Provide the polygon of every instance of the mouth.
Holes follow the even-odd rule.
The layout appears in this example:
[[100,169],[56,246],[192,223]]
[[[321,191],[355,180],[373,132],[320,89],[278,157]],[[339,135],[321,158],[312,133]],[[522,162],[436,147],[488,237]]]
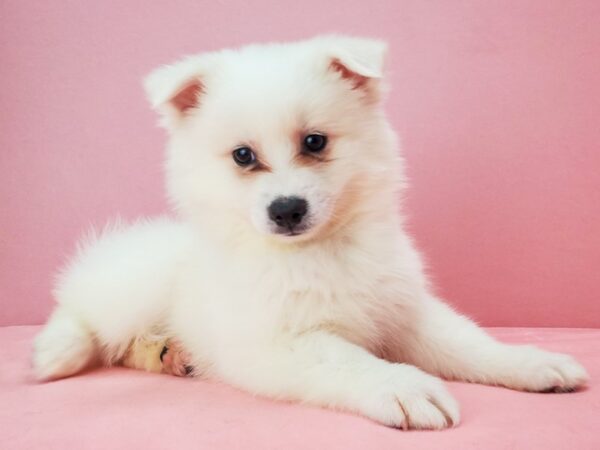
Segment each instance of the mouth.
[[304,234],[309,231],[310,227],[292,227],[287,226],[283,227],[278,227],[272,231],[273,234],[288,238],[289,237],[295,237],[300,236]]

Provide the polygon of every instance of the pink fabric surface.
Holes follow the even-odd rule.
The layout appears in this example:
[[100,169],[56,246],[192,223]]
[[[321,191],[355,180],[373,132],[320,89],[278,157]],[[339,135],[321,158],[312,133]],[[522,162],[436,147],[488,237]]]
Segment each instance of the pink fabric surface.
[[506,342],[530,342],[552,350],[572,353],[589,369],[592,379],[590,388],[574,394],[532,394],[491,387],[450,382],[450,389],[462,405],[462,423],[458,428],[437,432],[404,432],[380,426],[361,417],[304,406],[280,403],[254,397],[223,385],[196,380],[149,374],[120,368],[99,370],[81,376],[44,384],[31,382],[28,362],[31,339],[38,327],[0,327],[0,449],[32,449],[103,449],[235,449],[286,450],[309,449],[472,449],[476,450],[517,449],[557,449],[597,450],[600,446],[600,393],[595,382],[600,376],[600,330],[582,329],[491,329],[493,334]]
[[0,3],[0,254],[0,325],[42,323],[51,309],[50,288],[53,273],[74,248],[74,242],[90,224],[101,225],[119,213],[128,218],[165,211],[161,166],[164,133],[155,127],[156,118],[143,97],[140,80],[150,69],[186,54],[257,41],[292,39],[333,32],[382,37],[390,42],[390,97],[386,105],[394,127],[400,131],[412,186],[407,198],[408,221],[427,257],[439,291],[464,312],[486,325],[600,327],[600,285],[596,271],[600,263],[600,126],[600,2],[596,0],[518,0],[496,1],[447,0],[321,1],[238,0],[218,1],[172,0],[168,2],[4,0]]

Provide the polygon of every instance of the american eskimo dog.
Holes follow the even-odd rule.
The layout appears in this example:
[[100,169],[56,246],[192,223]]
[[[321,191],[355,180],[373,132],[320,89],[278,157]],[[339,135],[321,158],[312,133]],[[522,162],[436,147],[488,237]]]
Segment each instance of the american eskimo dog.
[[218,379],[253,393],[359,413],[383,424],[400,428],[439,429],[459,423],[459,408],[440,378],[498,385],[527,391],[572,390],[587,382],[586,370],[570,357],[522,345],[507,345],[497,341],[431,293],[419,254],[404,228],[398,200],[405,183],[396,137],[383,113],[385,42],[339,36],[326,36],[293,43],[258,45],[197,55],[154,70],[144,82],[148,97],[168,134],[166,166],[167,189],[179,219],[163,218],[114,227],[86,244],[59,278],[55,291],[57,306],[35,343],[33,361],[35,374],[42,380],[74,375],[98,356],[108,364],[120,364],[133,348],[151,348],[153,339],[176,338],[196,376]]

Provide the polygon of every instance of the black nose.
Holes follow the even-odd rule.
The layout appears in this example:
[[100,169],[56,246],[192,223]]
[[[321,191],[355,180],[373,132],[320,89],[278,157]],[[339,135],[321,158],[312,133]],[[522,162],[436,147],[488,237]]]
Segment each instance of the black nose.
[[297,197],[279,197],[272,202],[268,208],[269,218],[279,226],[289,228],[290,230],[295,226],[301,223],[308,210],[308,203],[304,199]]

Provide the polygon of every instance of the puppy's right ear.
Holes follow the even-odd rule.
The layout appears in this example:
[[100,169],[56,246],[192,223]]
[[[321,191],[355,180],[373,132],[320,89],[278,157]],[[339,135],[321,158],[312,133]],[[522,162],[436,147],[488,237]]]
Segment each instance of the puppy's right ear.
[[202,80],[205,69],[205,61],[201,55],[187,58],[173,64],[160,67],[151,72],[144,80],[144,87],[152,108],[161,113],[161,124],[168,129],[172,129],[194,110],[199,106],[204,90],[204,85]]

